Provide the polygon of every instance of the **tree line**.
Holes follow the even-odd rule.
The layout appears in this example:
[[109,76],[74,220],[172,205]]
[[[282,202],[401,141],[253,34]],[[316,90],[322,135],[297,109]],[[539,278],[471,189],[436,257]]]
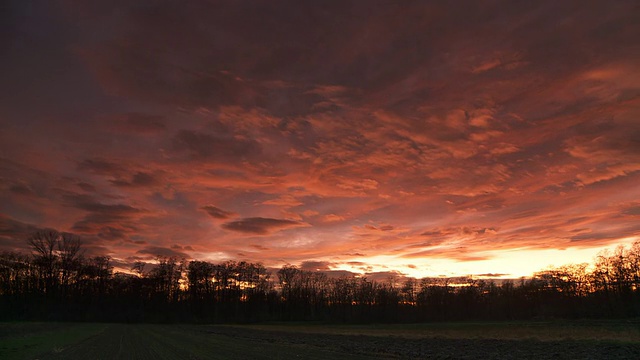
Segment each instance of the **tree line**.
[[200,322],[205,323],[310,320],[341,322],[403,322],[459,320],[503,320],[548,318],[633,317],[640,315],[640,242],[599,253],[593,264],[571,264],[538,272],[527,278],[500,281],[466,278],[390,278],[385,281],[375,281],[362,276],[331,276],[330,272],[310,271],[289,265],[282,267],[273,274],[261,264],[241,261],[228,261],[216,264],[197,260],[188,261],[158,256],[154,264],[135,263],[130,273],[115,272],[109,256],[84,257],[81,250],[81,241],[77,236],[52,230],[35,232],[29,239],[32,254],[6,253],[0,254],[0,320],[48,320],[140,322]]

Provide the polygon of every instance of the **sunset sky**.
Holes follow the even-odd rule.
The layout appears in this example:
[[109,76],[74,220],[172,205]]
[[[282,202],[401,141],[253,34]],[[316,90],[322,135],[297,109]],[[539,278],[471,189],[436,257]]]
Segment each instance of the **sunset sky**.
[[306,269],[348,271],[376,276],[392,274],[411,276],[463,275],[524,276],[552,265],[591,262],[598,251],[640,239],[640,4],[636,1],[146,1],[83,1],[13,0],[0,13],[0,251],[29,251],[25,239],[38,228],[53,228],[82,236],[87,256],[110,255],[118,268],[128,269],[135,260],[149,261],[159,255],[216,262],[232,259],[258,261],[271,268],[293,263]]

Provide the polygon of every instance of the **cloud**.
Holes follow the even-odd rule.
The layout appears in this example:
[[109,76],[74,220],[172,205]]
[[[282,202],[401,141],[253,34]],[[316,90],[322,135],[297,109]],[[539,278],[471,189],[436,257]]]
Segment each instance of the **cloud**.
[[100,213],[107,215],[112,215],[116,217],[121,216],[129,215],[141,212],[141,210],[125,204],[105,204],[97,201],[93,198],[91,196],[79,194],[72,194],[64,197],[69,204],[77,208],[91,212]]
[[84,182],[80,182],[76,184],[79,188],[87,192],[94,192],[96,191],[96,187],[94,185]]
[[580,135],[565,140],[565,151],[573,157],[582,160],[582,165],[576,176],[581,182],[586,185],[602,181],[607,181],[622,176],[626,176],[640,170],[640,162],[636,155],[640,150],[640,143],[637,139],[640,134],[640,126],[625,123],[614,126],[610,124],[587,123],[585,127],[580,130]]
[[379,227],[373,226],[374,225],[370,225],[366,224],[368,225],[364,225],[364,228],[369,230],[376,231],[389,231],[394,230],[394,227],[391,225],[383,225]]
[[622,214],[626,215],[635,216],[640,216],[640,205],[633,205],[626,208],[622,211]]
[[306,210],[301,214],[304,215],[306,217],[314,217],[320,214],[319,213],[319,212],[315,210]]
[[502,278],[510,275],[512,274],[500,273],[485,273],[481,274],[474,274],[473,277],[488,278]]
[[275,231],[278,231],[293,227],[306,226],[305,224],[297,221],[278,219],[258,217],[253,217],[251,218],[244,218],[236,221],[228,222],[222,225],[224,229],[238,232],[261,235],[265,235]]
[[94,158],[90,159],[86,159],[78,164],[78,170],[85,171],[98,174],[113,175],[124,171],[124,169],[121,165],[104,159],[98,158]]
[[142,172],[138,172],[133,175],[129,181],[120,179],[110,180],[111,184],[118,187],[149,187],[158,184],[158,180],[152,175],[148,173]]
[[167,129],[164,117],[158,115],[154,115],[141,113],[125,113],[107,117],[103,119],[106,128],[112,131],[121,133],[145,135],[150,135],[159,134],[163,132]]
[[21,248],[25,248],[27,238],[37,231],[43,229],[37,226],[19,221],[3,214],[0,214],[0,236],[6,244],[13,243],[13,246],[20,245],[21,242],[24,242],[23,246],[18,246]]
[[305,204],[295,197],[295,196],[287,194],[288,195],[283,195],[276,198],[265,201],[263,204],[268,205],[273,205],[285,207],[287,208],[294,207]]
[[325,222],[337,222],[344,221],[345,219],[345,217],[339,215],[333,214],[327,214],[322,217],[322,220]]
[[436,248],[410,253],[406,253],[402,255],[403,258],[412,259],[426,258],[439,259],[447,259],[460,262],[469,262],[490,260],[494,257],[488,255],[476,254],[475,251],[483,251],[479,249],[468,248],[463,246],[447,246],[442,248]]
[[28,185],[24,184],[15,184],[11,186],[10,185],[9,191],[10,191],[15,194],[25,196],[34,196],[35,192]]
[[400,271],[394,270],[388,271],[368,272],[364,274],[369,281],[375,281],[379,283],[386,283],[393,282],[395,283],[401,281],[406,278],[406,274]]
[[328,271],[332,269],[330,267],[331,263],[327,261],[304,261],[299,265],[300,269],[310,271]]
[[261,148],[259,144],[249,139],[245,139],[228,135],[222,136],[199,132],[188,130],[180,130],[173,139],[173,146],[176,151],[184,151],[188,153],[191,158],[196,159],[239,160],[240,160],[261,154]]
[[171,247],[171,249],[176,250],[183,250],[194,251],[194,250],[191,246],[187,245],[188,246],[182,246],[177,244],[173,244]]
[[148,246],[143,249],[137,251],[136,253],[144,255],[150,255],[154,257],[158,256],[167,257],[174,257],[180,259],[186,259],[190,258],[188,254],[168,248],[164,247],[154,246]]
[[75,222],[71,228],[72,231],[87,234],[97,234],[98,237],[108,240],[112,240],[125,238],[127,234],[135,233],[139,228],[137,221],[147,211],[124,204],[104,204],[87,195],[74,194],[63,196],[68,205],[88,212],[79,220]]
[[216,219],[228,219],[228,218],[236,215],[235,213],[223,210],[219,208],[212,205],[206,205],[208,206],[203,206],[201,209],[205,211],[212,217]]
[[[578,234],[570,237],[570,242],[599,242],[603,240],[613,240],[619,238],[620,236],[618,231],[590,231],[590,229],[585,229],[588,230],[584,233]],[[636,230],[640,229],[640,225]]]
[[[111,226],[103,226],[96,235],[100,238],[110,241],[120,239],[124,239],[127,237],[125,231]],[[76,229],[83,229],[83,225],[84,227],[88,226],[88,223],[78,225]]]
[[[36,46],[8,48],[8,75],[0,86],[9,97],[0,115],[0,213],[20,223],[79,232],[92,240],[94,249],[132,257],[141,245],[183,251],[190,245],[204,258],[232,259],[239,253],[269,265],[310,261],[339,263],[351,255],[375,265],[382,254],[410,260],[422,271],[446,272],[449,265],[489,257],[488,251],[527,251],[534,249],[598,247],[636,236],[637,203],[620,203],[639,197],[638,85],[636,8],[632,2],[569,4],[554,2],[476,2],[462,7],[444,2],[412,2],[399,7],[392,3],[310,2],[301,5],[288,1],[271,3],[149,2],[145,5],[75,2],[69,18],[63,12],[47,12],[32,30]],[[260,235],[259,241],[238,242],[238,237]],[[21,234],[24,228],[14,224],[5,233]],[[11,32],[8,39],[20,44],[20,34]],[[408,270],[407,266],[395,264],[393,269]]]

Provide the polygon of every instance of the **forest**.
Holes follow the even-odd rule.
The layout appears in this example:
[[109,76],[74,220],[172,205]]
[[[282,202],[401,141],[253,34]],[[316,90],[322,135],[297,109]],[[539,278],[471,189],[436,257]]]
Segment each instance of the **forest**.
[[602,252],[595,258],[593,264],[574,264],[548,269],[517,280],[498,280],[472,278],[391,278],[386,281],[375,281],[359,275],[335,276],[328,272],[304,270],[289,264],[272,273],[262,264],[240,261],[216,263],[159,256],[153,264],[135,263],[130,273],[115,272],[109,256],[84,257],[80,237],[48,229],[35,233],[27,240],[32,250],[30,254],[8,252],[0,255],[0,320],[139,322],[238,323],[269,321],[315,321],[357,323],[378,322],[412,322],[470,320],[521,320],[559,318],[623,318],[640,316],[640,242]]

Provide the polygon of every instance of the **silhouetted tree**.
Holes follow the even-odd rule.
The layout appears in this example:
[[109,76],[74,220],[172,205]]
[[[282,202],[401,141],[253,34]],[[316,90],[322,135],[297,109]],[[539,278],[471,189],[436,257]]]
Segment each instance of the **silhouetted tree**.
[[182,263],[178,263],[176,257],[168,257],[158,256],[156,259],[157,263],[156,267],[148,273],[148,278],[151,279],[155,293],[160,295],[170,301],[176,301],[180,287],[180,280],[182,276],[183,265]]
[[586,264],[571,264],[544,270],[518,280],[480,280],[469,277],[406,279],[401,284],[395,277],[384,281],[375,281],[365,277],[347,276],[332,278],[320,271],[307,271],[291,265],[284,266],[277,271],[277,287],[271,282],[270,274],[262,264],[231,261],[216,264],[194,260],[188,263],[160,256],[153,263],[136,262],[132,267],[133,274],[115,272],[109,256],[83,257],[80,239],[70,234],[47,230],[34,233],[28,240],[32,250],[31,254],[0,253],[0,316],[0,320],[175,321],[214,322],[276,320],[322,320],[346,322],[362,322],[494,319],[526,319],[552,317],[599,317],[608,316],[633,317],[640,313],[640,242],[598,254],[592,269]]
[[33,234],[28,240],[29,245],[32,247],[34,260],[35,265],[38,267],[40,275],[41,287],[42,291],[46,293],[50,293],[53,291],[58,279],[58,257],[56,253],[56,249],[58,244],[61,240],[62,235],[57,230],[42,230]]

